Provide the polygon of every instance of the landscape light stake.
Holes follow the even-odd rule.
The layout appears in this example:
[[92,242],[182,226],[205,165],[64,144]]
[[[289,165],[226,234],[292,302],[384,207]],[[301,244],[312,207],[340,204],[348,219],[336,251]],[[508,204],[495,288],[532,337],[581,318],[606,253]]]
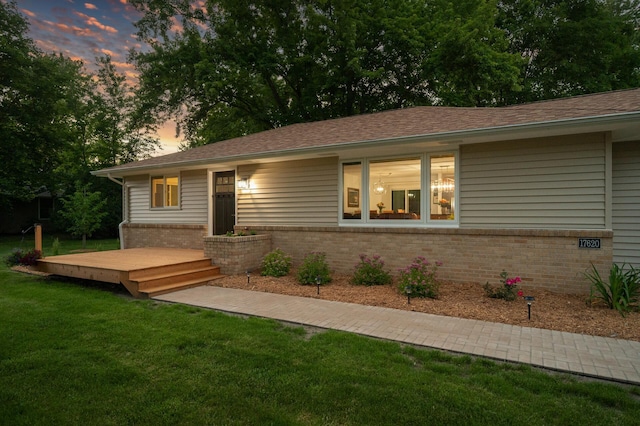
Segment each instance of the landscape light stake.
[[246,271],[247,281],[247,285],[251,284],[250,283],[250,270],[248,270]]
[[318,296],[320,293],[320,288],[321,280],[320,276],[317,276],[316,278],[317,292]]
[[405,289],[406,295],[407,293],[407,298],[408,304],[410,304],[411,296],[411,286],[406,286]]
[[531,308],[532,302],[536,299],[532,296],[524,296],[524,298],[527,302],[528,310],[528,319],[530,322],[531,318]]

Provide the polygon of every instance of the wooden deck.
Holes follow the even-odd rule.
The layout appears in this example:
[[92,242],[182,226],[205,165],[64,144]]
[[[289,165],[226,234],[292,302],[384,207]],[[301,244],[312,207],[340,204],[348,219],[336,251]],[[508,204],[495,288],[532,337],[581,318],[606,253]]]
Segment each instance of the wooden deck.
[[163,248],[135,248],[130,249],[94,252],[55,256],[50,256],[39,260],[36,268],[40,271],[57,275],[124,285],[134,297],[143,298],[205,284],[211,280],[222,277],[219,267],[211,265],[211,259],[204,257],[203,251],[198,250]]

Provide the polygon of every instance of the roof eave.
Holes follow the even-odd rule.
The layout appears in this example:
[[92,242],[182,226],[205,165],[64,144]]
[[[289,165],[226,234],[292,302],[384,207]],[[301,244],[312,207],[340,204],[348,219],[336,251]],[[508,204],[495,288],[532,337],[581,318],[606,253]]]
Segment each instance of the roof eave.
[[[94,171],[90,174],[101,177],[124,177],[156,170],[169,169],[192,168],[219,163],[239,163],[259,159],[268,159],[278,157],[285,157],[303,154],[316,155],[331,151],[371,147],[392,142],[400,144],[407,143],[437,141],[446,143],[453,142],[467,141],[472,144],[474,139],[483,139],[493,136],[499,137],[503,140],[510,134],[530,133],[534,131],[539,132],[544,129],[549,133],[565,134],[576,128],[580,128],[580,133],[586,133],[592,131],[605,131],[605,129],[593,130],[605,126],[611,126],[629,121],[637,123],[640,118],[640,111],[636,111],[600,116],[582,117],[576,118],[529,123],[441,132],[380,139],[353,141],[320,146],[287,149],[274,151],[267,151],[215,158],[204,158],[196,160],[188,160],[157,164],[128,167],[120,170],[118,167]],[[558,132],[561,128],[565,132]]]

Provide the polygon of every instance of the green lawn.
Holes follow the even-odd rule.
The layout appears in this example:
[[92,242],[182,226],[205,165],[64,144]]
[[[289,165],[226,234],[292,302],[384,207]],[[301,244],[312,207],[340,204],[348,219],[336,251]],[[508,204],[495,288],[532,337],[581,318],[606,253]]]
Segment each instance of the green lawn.
[[[338,332],[325,332],[309,336],[302,328],[284,326],[271,320],[239,318],[197,308],[134,300],[125,295],[73,282],[42,279],[10,271],[4,265],[0,267],[0,425],[62,424],[66,425],[181,424],[319,425],[482,424],[528,425],[559,424],[637,425],[640,418],[640,390],[632,387],[581,380],[565,375],[547,374],[525,366],[498,363],[466,356],[456,356]],[[0,237],[0,255],[4,258],[19,240]],[[98,243],[103,248],[116,248],[118,243],[112,240]],[[67,251],[77,247],[64,241]]]

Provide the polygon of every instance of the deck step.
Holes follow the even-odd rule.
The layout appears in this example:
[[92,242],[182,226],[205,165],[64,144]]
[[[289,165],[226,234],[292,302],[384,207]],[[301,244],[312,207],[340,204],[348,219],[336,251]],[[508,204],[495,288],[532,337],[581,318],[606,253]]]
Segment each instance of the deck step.
[[168,293],[176,291],[200,286],[205,285],[210,281],[223,278],[224,275],[219,274],[204,280],[200,279],[196,279],[187,281],[182,281],[169,284],[162,286],[155,287],[151,289],[145,290],[141,290],[140,292],[149,298]]
[[220,268],[217,266],[213,266],[209,265],[208,267],[203,267],[175,272],[150,275],[140,279],[135,280],[138,284],[139,291],[142,291],[171,284],[180,281],[190,281],[200,279],[207,279],[220,274]]
[[129,279],[133,281],[141,281],[151,277],[152,278],[164,274],[170,275],[171,274],[175,274],[181,272],[187,272],[195,269],[211,267],[211,258],[204,258],[202,259],[194,260],[190,261],[151,267],[134,270],[129,272]]
[[151,297],[170,292],[202,285],[206,285],[210,281],[217,278],[221,278],[219,266],[212,266],[210,259],[201,260],[181,263],[176,265],[166,265],[139,270],[131,271],[129,274],[128,282],[134,285],[136,291],[142,296]]

